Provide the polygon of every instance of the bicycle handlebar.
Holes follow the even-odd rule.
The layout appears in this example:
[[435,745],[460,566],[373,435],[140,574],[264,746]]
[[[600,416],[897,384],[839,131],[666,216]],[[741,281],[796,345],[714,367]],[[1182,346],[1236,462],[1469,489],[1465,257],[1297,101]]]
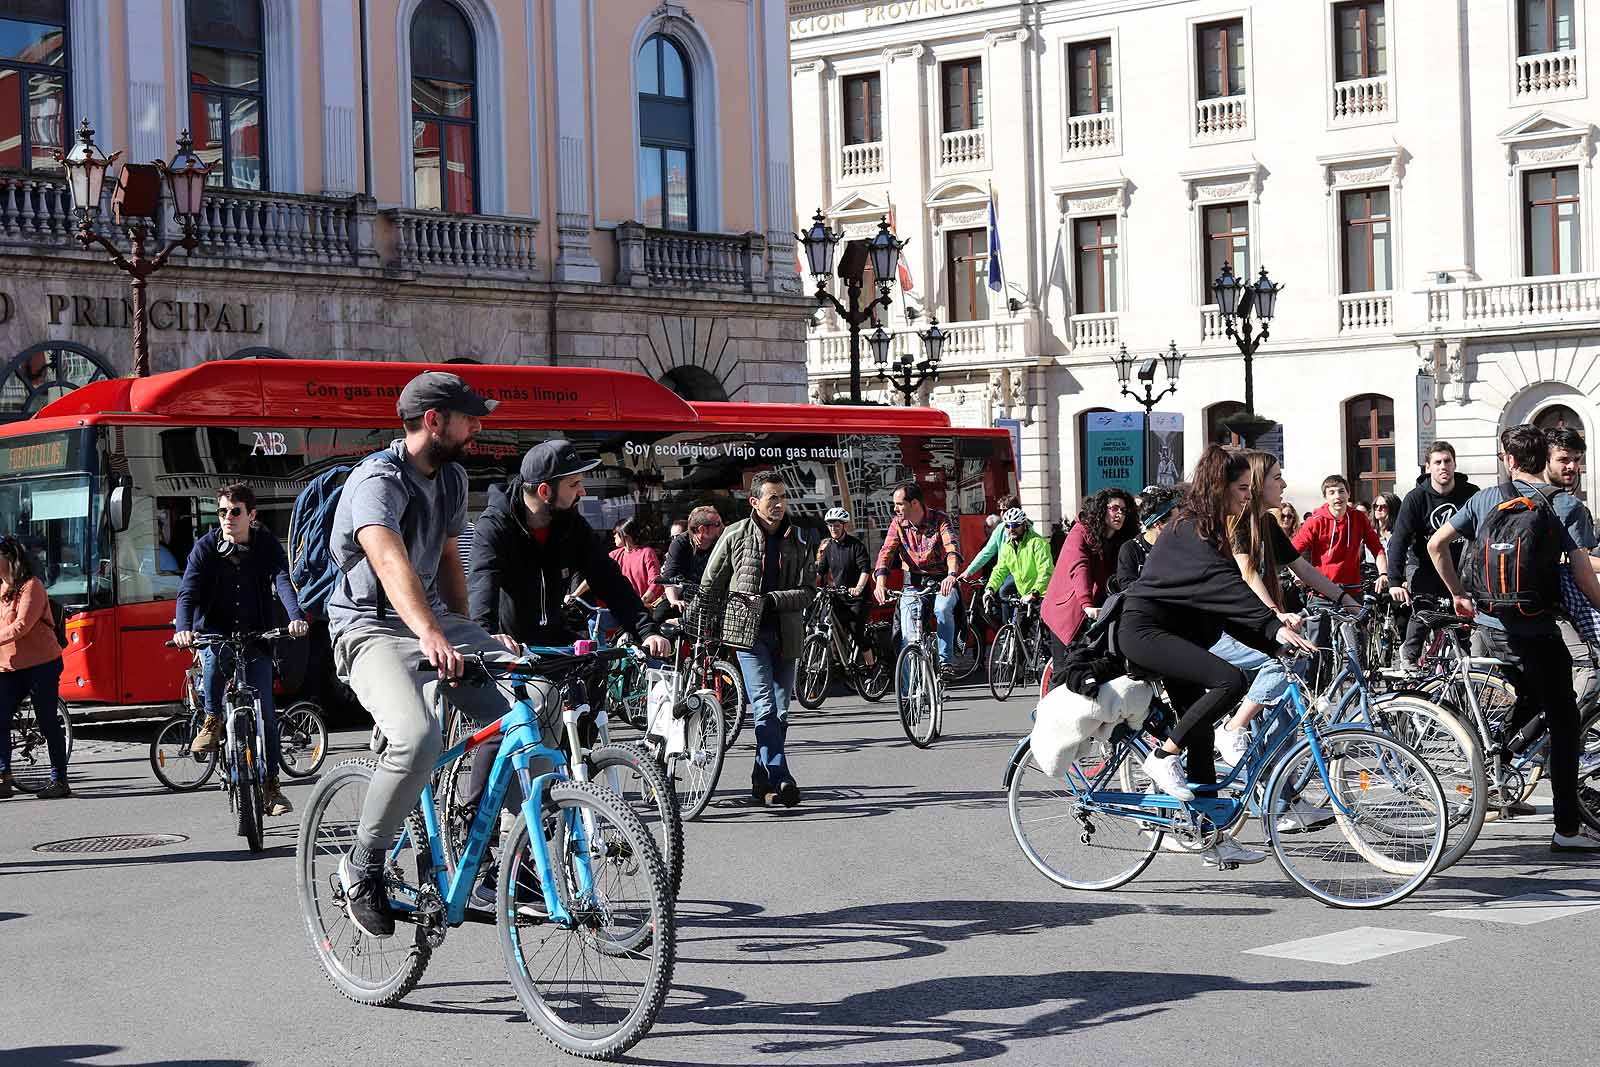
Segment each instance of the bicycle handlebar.
[[233,643],[246,643],[259,640],[273,641],[280,640],[299,640],[301,635],[292,634],[287,628],[280,627],[264,631],[228,634],[197,632],[188,646],[180,646],[173,640],[164,641],[165,648],[186,647],[190,649],[200,649]]

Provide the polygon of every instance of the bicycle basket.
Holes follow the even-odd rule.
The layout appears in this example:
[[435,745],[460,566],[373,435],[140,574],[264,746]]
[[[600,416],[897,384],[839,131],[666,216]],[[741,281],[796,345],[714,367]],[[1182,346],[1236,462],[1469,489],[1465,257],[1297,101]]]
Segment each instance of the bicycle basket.
[[762,597],[729,592],[721,595],[702,594],[689,604],[682,618],[684,635],[693,639],[707,641],[721,641],[725,628],[737,632],[752,633],[758,628]]

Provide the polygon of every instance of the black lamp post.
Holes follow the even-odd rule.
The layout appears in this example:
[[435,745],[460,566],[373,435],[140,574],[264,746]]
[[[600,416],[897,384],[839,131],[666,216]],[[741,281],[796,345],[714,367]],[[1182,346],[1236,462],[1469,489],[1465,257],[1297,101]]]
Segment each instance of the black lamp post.
[[[1125,345],[1120,346],[1119,353],[1111,358],[1117,369],[1122,395],[1131,397],[1142,406],[1148,415],[1160,401],[1169,395],[1176,392],[1179,373],[1184,354],[1177,351],[1174,341],[1169,343],[1169,349],[1158,357],[1148,357],[1139,363],[1137,377],[1143,388],[1143,397],[1129,388],[1130,379],[1134,376],[1133,366],[1137,358],[1129,353]],[[1168,385],[1159,393],[1154,393],[1153,384],[1158,358],[1164,364]]]
[[[827,278],[833,271],[835,249],[844,234],[829,230],[820,208],[814,215],[812,228],[796,236],[804,248],[810,270],[817,280],[816,299],[819,306],[831,306],[846,323],[850,338],[850,397],[852,403],[862,403],[860,335],[862,325],[875,321],[875,307],[890,307],[890,282],[896,275],[900,253],[907,242],[899,240],[889,229],[886,218],[881,219],[878,231],[871,239],[848,242],[837,272],[845,284],[849,305],[840,302],[827,288]],[[879,292],[863,306],[864,268],[870,257]]]
[[[115,244],[95,228],[105,181],[120,152],[107,156],[94,144],[94,130],[85,118],[78,129],[78,142],[66,155],[56,154],[67,173],[78,220],[77,241],[86,249],[97,243],[109,253],[114,264],[129,275],[133,292],[133,377],[142,377],[150,374],[146,306],[146,280],[165,265],[173,251],[180,247],[191,253],[198,245],[198,223],[209,166],[195,154],[188,129],[178,138],[178,151],[170,163],[126,164],[120,170],[112,200],[114,221],[126,229],[133,258],[126,258]],[[146,250],[149,230],[159,210],[161,180],[166,179],[182,233],[150,256]]]
[[[1244,357],[1245,377],[1245,410],[1222,421],[1224,426],[1241,437],[1247,446],[1253,448],[1257,439],[1275,425],[1274,420],[1260,416],[1255,412],[1253,382],[1253,356],[1269,335],[1270,322],[1274,316],[1277,296],[1284,286],[1271,282],[1264,266],[1253,285],[1235,277],[1230,263],[1225,263],[1211,286],[1223,318],[1227,336],[1234,341]],[[1260,330],[1257,336],[1251,321],[1252,311],[1260,320]]]
[[930,317],[928,329],[917,334],[923,344],[925,354],[922,360],[916,362],[908,352],[898,355],[891,367],[888,360],[891,337],[879,326],[869,340],[878,369],[877,377],[901,394],[905,405],[909,406],[916,392],[926,380],[938,381],[939,375],[939,364],[946,335],[939,326],[936,317]]

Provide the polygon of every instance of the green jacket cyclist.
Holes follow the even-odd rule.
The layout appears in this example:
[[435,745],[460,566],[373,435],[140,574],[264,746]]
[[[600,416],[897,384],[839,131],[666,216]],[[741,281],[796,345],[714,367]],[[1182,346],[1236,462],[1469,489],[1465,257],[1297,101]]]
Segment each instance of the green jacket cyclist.
[[[1025,601],[1036,601],[1042,597],[1051,579],[1054,563],[1049,540],[1032,529],[1031,521],[1022,509],[1013,506],[1002,515],[1003,541],[998,553],[998,558],[987,583],[987,593],[997,597],[1008,580],[1014,584],[1017,595]],[[1003,604],[1000,609],[1009,623],[1012,610]]]

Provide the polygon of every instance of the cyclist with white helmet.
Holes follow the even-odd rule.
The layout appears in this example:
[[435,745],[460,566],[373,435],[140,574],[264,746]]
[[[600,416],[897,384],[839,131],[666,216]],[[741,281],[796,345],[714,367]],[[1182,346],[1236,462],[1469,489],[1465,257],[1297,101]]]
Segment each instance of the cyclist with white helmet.
[[[1053,571],[1054,561],[1047,538],[1033,530],[1031,520],[1020,507],[1011,507],[1001,515],[1001,524],[1006,534],[987,584],[987,596],[997,597],[1008,579],[1014,583],[1018,596],[1025,602],[1034,602],[1042,597],[1049,584]],[[1009,622],[1013,611],[1002,604],[1001,611],[1005,621]]]
[[857,648],[863,649],[863,662],[869,666],[873,663],[873,652],[865,641],[865,626],[868,610],[864,594],[871,577],[867,550],[861,539],[848,531],[852,517],[843,507],[834,507],[826,512],[824,519],[829,535],[819,546],[816,558],[818,575],[823,584],[831,585],[845,592],[850,600],[836,601],[836,621],[847,628]]

